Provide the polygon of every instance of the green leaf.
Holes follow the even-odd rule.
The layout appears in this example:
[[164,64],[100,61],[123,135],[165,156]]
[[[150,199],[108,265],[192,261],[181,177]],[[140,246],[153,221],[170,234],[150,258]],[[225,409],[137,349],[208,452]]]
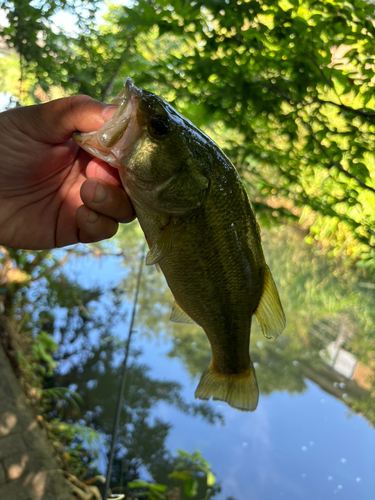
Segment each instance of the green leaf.
[[192,498],[196,496],[198,492],[198,481],[192,478],[184,482],[184,487],[183,487],[185,495],[189,498]]
[[214,474],[210,471],[208,471],[207,474],[207,486],[212,487],[210,486],[214,486],[216,482],[216,478]]
[[186,470],[187,471],[174,471],[167,477],[170,477],[174,479],[182,480],[183,481],[187,480],[191,478],[191,472]]

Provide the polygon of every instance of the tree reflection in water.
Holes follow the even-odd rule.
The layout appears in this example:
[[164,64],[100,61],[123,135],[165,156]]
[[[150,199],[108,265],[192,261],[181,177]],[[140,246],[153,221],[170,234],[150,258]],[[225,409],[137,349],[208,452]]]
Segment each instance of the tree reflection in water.
[[[174,485],[168,477],[174,467],[176,460],[167,449],[165,443],[171,424],[152,417],[151,412],[161,401],[172,405],[186,414],[201,417],[211,424],[220,421],[222,417],[205,402],[187,406],[180,394],[181,386],[176,382],[155,379],[151,377],[149,368],[137,360],[139,353],[133,352],[132,361],[129,363],[120,423],[115,452],[115,458],[112,474],[112,488],[124,486],[130,481],[140,478],[145,472],[160,484]],[[66,374],[56,376],[56,382],[63,386],[73,386],[85,401],[86,413],[84,417],[89,425],[109,437],[113,428],[118,389],[122,368],[118,358],[118,342],[108,339],[91,348],[91,354],[83,364],[76,365]]]
[[[115,412],[122,373],[122,360],[125,350],[125,342],[112,333],[117,324],[121,324],[121,337],[125,333],[128,312],[124,306],[123,285],[100,291],[96,290],[95,295],[88,296],[83,306],[84,314],[73,315],[69,310],[60,309],[58,330],[60,339],[59,349],[55,356],[60,367],[49,380],[49,387],[69,387],[79,394],[85,403],[83,415],[70,413],[71,419],[93,428],[106,438],[108,443],[114,426]],[[121,412],[121,418],[115,448],[115,458],[112,470],[111,491],[122,491],[128,483],[145,475],[158,483],[165,484],[171,489],[182,483],[170,476],[180,459],[170,453],[165,444],[171,424],[152,416],[151,411],[163,402],[176,408],[186,415],[198,417],[211,424],[223,422],[221,415],[211,407],[209,403],[200,403],[186,404],[181,395],[181,385],[173,380],[163,380],[153,377],[148,366],[138,360],[142,352],[131,348]],[[207,491],[207,475],[198,469],[194,472],[196,464],[192,463],[193,471],[193,484],[197,494],[204,498],[209,490],[211,499],[220,489],[219,484],[212,484]],[[136,270],[132,267],[125,281],[129,297],[133,295],[134,274]],[[141,285],[139,297],[142,303],[152,289],[152,281]],[[58,410],[49,407],[49,418],[56,416]],[[109,450],[102,450],[102,466],[105,460],[105,452]]]
[[[344,267],[341,259],[327,259],[321,249],[305,244],[302,230],[285,226],[271,231],[262,231],[262,239],[265,253],[279,288],[287,320],[287,328],[276,341],[264,339],[254,321],[252,325],[251,346],[251,357],[255,365],[261,395],[271,394],[275,391],[287,391],[292,394],[301,393],[307,389],[306,379],[313,381],[325,391],[338,398],[343,399],[350,409],[363,414],[375,426],[375,365],[373,354],[375,347],[375,290],[369,286],[362,286],[371,279],[365,269]],[[191,374],[200,375],[209,362],[210,357],[205,336],[199,328],[182,325],[174,325],[173,347],[168,355],[181,359]],[[352,354],[356,364],[353,373],[348,373],[349,379],[327,364],[326,350],[330,343],[339,343],[341,349],[346,350]]]
[[[332,260],[325,257],[320,249],[305,244],[300,230],[286,227],[262,232],[265,252],[280,290],[287,318],[287,330],[275,341],[268,341],[262,337],[254,322],[251,340],[251,355],[256,367],[260,391],[263,397],[278,391],[300,394],[307,389],[307,380],[312,380],[327,392],[340,399],[355,412],[359,412],[374,425],[375,421],[374,383],[372,379],[375,323],[374,294],[371,278],[365,269],[346,268],[338,257]],[[58,299],[54,297],[53,282],[48,302],[49,306],[61,309],[51,327],[61,342],[56,356],[61,368],[49,382],[49,386],[73,387],[83,398],[86,406],[84,415],[72,417],[98,430],[108,439],[112,431],[124,345],[127,305],[132,298],[136,279],[137,250],[141,236],[133,224],[114,241],[121,248],[128,247],[124,256],[102,258],[110,261],[118,281],[105,289],[86,288],[80,296],[80,307],[73,298],[75,287],[71,285],[64,297],[60,289]],[[155,377],[147,365],[141,362],[140,352],[132,350],[112,477],[112,485],[121,490],[130,480],[147,477],[173,488],[175,482],[168,476],[174,468],[177,458],[167,449],[166,442],[171,424],[153,415],[153,410],[161,403],[166,403],[188,415],[195,416],[210,423],[220,422],[221,418],[209,403],[187,404],[181,394],[181,386],[176,382]],[[142,280],[136,324],[138,338],[147,343],[147,339],[162,338],[170,344],[169,356],[178,358],[192,376],[198,378],[210,361],[210,349],[205,335],[199,327],[174,324],[168,321],[172,298],[161,274],[148,268],[147,278]],[[348,379],[327,362],[326,352],[331,343],[351,353],[360,368]],[[48,310],[44,304],[37,300],[35,314]],[[86,257],[66,271],[72,273],[86,261]],[[200,477],[199,487],[204,497],[205,480]],[[124,278],[120,284],[115,269],[120,269]]]

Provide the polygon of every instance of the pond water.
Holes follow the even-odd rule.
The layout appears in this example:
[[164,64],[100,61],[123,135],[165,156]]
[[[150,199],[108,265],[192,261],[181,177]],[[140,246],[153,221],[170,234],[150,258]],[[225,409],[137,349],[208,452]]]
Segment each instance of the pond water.
[[[345,269],[322,255],[319,249],[307,245],[298,229],[281,228],[263,232],[264,247],[268,262],[278,286],[287,318],[287,329],[276,341],[265,340],[254,323],[251,339],[251,357],[255,364],[260,391],[259,407],[252,413],[241,413],[220,402],[201,403],[194,399],[194,391],[200,376],[210,360],[209,343],[199,327],[173,324],[168,321],[172,299],[161,274],[152,268],[143,268],[130,355],[112,478],[113,491],[119,491],[130,480],[139,478],[173,486],[177,484],[168,476],[173,469],[178,448],[193,453],[196,449],[211,466],[217,482],[212,498],[219,500],[324,499],[331,498],[373,500],[375,493],[375,404],[371,347],[375,330],[375,284],[368,280],[362,270]],[[87,336],[71,335],[65,326],[58,335],[60,367],[55,383],[76,389],[86,402],[85,420],[109,439],[112,430],[124,354],[141,245],[132,227],[121,238],[130,245],[125,257],[110,256],[97,260],[91,257],[72,259],[66,266],[66,272],[89,290],[97,286],[104,292],[99,303],[88,313],[103,318]],[[107,446],[102,444],[98,467],[105,474]],[[198,500],[204,500],[206,488],[203,479],[199,484]],[[60,321],[63,326],[67,322],[62,314]]]

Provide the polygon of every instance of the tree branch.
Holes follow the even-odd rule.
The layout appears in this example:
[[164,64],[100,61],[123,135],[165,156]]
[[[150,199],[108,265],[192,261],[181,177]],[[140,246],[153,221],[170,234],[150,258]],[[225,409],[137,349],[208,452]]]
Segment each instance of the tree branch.
[[[364,188],[374,193],[375,193],[375,189],[368,185],[353,174],[344,169],[341,164],[333,160],[329,155],[326,147],[322,145],[315,135],[311,127],[311,125],[303,120],[301,120],[306,129],[308,130],[309,134],[317,144],[323,154],[328,160],[332,166],[334,166],[347,177],[356,180],[356,182]],[[292,105],[297,102],[292,98],[290,97],[284,92],[272,84],[259,83],[259,84],[276,92],[285,99]],[[347,110],[355,112],[356,110],[341,104],[342,105],[332,103],[341,108],[347,109]],[[325,104],[327,103],[331,103],[330,101],[325,101],[318,99],[317,102]],[[375,117],[375,113],[370,115],[371,117]],[[357,114],[362,114],[366,112],[364,112]],[[300,104],[304,104],[302,101]]]
[[331,101],[327,101],[319,99],[316,99],[312,102],[316,102],[320,104],[328,104],[333,105],[345,111],[362,116],[368,118],[375,118],[375,112],[368,112],[361,109],[357,109],[347,106],[343,104],[339,104]]
[[314,133],[310,124],[302,120],[302,122],[308,131],[310,135],[316,143],[323,154],[328,160],[331,166],[334,166],[347,177],[353,179],[360,185],[364,188],[374,193],[375,193],[375,189],[365,183],[353,174],[344,169],[341,164],[333,160],[329,155],[325,146],[321,144],[319,140],[316,137]]
[[[375,112],[365,111],[362,109],[356,109],[346,105],[324,100],[318,98],[313,100],[312,103],[317,103],[322,105],[327,104],[335,106],[345,111],[355,114],[368,118],[375,118]],[[305,106],[309,104],[302,101],[298,101],[289,96],[283,91],[274,85],[272,84],[268,84],[259,82],[259,86],[260,85],[269,89],[273,91],[286,99],[290,104],[296,103]]]
[[106,85],[104,85],[101,89],[101,95],[102,101],[105,101],[105,98],[111,93],[113,88],[114,82],[120,70],[129,51],[131,43],[128,43],[127,47],[125,48],[120,57],[117,64],[115,69]]
[[47,276],[52,274],[55,270],[63,266],[72,254],[75,252],[76,246],[75,246],[65,251],[67,252],[66,253],[64,257],[53,265],[47,268],[43,271],[37,276],[29,281],[28,283],[31,284]]

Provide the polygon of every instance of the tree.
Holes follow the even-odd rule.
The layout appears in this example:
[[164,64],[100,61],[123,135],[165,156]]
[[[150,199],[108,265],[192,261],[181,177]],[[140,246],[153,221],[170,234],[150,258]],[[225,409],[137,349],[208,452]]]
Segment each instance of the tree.
[[[19,53],[24,70],[32,73],[43,89],[58,83],[70,92],[84,92],[100,99],[107,99],[119,90],[125,76],[133,76],[137,84],[158,92],[216,139],[239,169],[248,187],[260,218],[266,223],[282,220],[300,219],[309,229],[312,238],[354,260],[373,261],[375,240],[375,194],[373,141],[375,108],[373,73],[375,50],[374,3],[361,0],[323,2],[291,0],[236,1],[212,0],[204,2],[138,0],[129,7],[113,4],[109,14],[98,25],[94,21],[96,1],[88,2],[88,10],[69,1],[43,3],[36,7],[26,0],[13,2],[7,13],[10,26],[1,30],[4,41]],[[57,9],[65,9],[77,17],[76,33],[70,34],[49,26]],[[21,9],[27,9],[30,20],[25,24],[17,13]]]

